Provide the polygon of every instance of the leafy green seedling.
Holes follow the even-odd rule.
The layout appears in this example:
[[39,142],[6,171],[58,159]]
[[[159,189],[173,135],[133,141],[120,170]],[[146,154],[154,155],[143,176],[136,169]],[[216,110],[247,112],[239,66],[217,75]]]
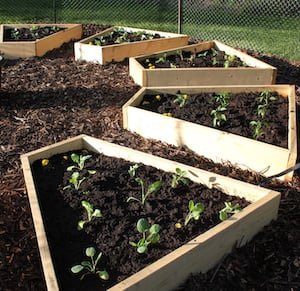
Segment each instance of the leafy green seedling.
[[184,225],[186,226],[189,222],[191,219],[198,220],[199,220],[201,214],[204,210],[204,205],[200,202],[195,204],[194,201],[190,200],[189,202],[188,209],[189,211],[185,219],[185,221]]
[[86,272],[81,276],[80,280],[81,280],[88,274],[93,274],[97,275],[100,279],[104,280],[108,280],[109,279],[109,275],[107,271],[105,270],[99,271],[101,270],[97,270],[97,265],[102,255],[101,251],[96,258],[97,259],[94,258],[96,254],[95,248],[93,247],[87,247],[85,251],[86,256],[90,258],[90,261],[82,261],[79,265],[75,265],[71,268],[71,272],[75,274],[79,273],[84,270],[86,270]]
[[75,190],[79,190],[81,183],[87,178],[85,177],[81,178],[83,179],[79,179],[80,174],[78,173],[80,172],[73,172],[70,179],[69,180],[70,185],[68,185],[63,188],[63,190],[74,187]]
[[219,103],[221,106],[226,108],[228,106],[229,102],[231,96],[229,92],[222,92],[217,94],[213,97],[215,100],[215,102]]
[[180,93],[176,94],[176,100],[175,98],[174,103],[179,103],[179,107],[183,107],[186,103],[189,97],[187,94],[183,94]]
[[180,183],[186,185],[188,184],[188,178],[186,178],[187,174],[187,172],[183,170],[179,169],[181,168],[176,168],[175,171],[177,172],[172,175],[171,187],[174,188],[176,188]]
[[219,217],[221,221],[228,219],[228,214],[234,214],[240,212],[242,210],[238,203],[234,205],[230,202],[225,202],[225,207],[219,211]]
[[262,104],[258,105],[257,109],[257,113],[259,117],[264,118],[266,115],[267,104]]
[[228,67],[232,66],[232,65],[234,62],[236,58],[234,55],[225,55],[225,57],[224,68],[228,68]]
[[227,108],[222,106],[223,105],[219,105],[216,109],[211,111],[211,113],[210,113],[213,118],[213,127],[217,127],[216,126],[220,127],[222,123],[226,122],[227,121],[226,114]]
[[277,97],[272,95],[272,93],[268,90],[266,90],[261,92],[258,98],[257,98],[260,104],[265,104],[267,105],[271,102],[269,101],[273,101],[277,100]]
[[137,177],[136,176],[136,170],[137,170],[139,166],[136,164],[132,166],[131,165],[128,171],[128,172],[131,177],[135,179],[135,180],[141,187],[141,199],[138,199],[132,196],[127,199],[127,202],[129,202],[133,200],[140,202],[143,206],[144,205],[148,196],[153,193],[158,191],[162,186],[162,181],[158,180],[148,186],[147,190],[145,192],[145,183],[141,178]]
[[158,58],[155,62],[156,63],[163,63],[167,61],[167,55],[165,52],[163,55]]
[[136,243],[134,242],[130,242],[128,243],[136,248],[137,248],[137,252],[142,254],[143,253],[147,252],[149,244],[154,244],[158,242],[160,238],[159,231],[160,233],[160,226],[157,224],[150,225],[146,219],[144,218],[140,218],[142,219],[139,219],[136,226],[139,233],[143,233],[142,234],[143,237]]
[[263,127],[264,125],[262,121],[251,121],[249,125],[253,127],[253,138],[257,140],[263,135],[264,135]]
[[83,170],[85,163],[85,161],[91,158],[93,156],[89,155],[84,156],[82,155],[77,155],[76,153],[72,153],[71,156],[72,161],[77,165],[69,166],[67,169],[67,171],[72,171],[74,169],[81,170],[79,171]]
[[80,220],[78,223],[78,227],[77,225],[78,230],[82,230],[83,229],[85,224],[88,222],[92,221],[93,218],[98,218],[102,217],[102,215],[101,210],[97,209],[94,209],[94,207],[92,204],[85,200],[82,200],[81,203],[82,207],[86,210],[87,215],[87,219],[85,220]]

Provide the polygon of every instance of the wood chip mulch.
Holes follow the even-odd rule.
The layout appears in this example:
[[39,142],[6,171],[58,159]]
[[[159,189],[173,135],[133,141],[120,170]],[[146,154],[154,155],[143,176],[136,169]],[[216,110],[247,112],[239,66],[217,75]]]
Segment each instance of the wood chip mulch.
[[[122,129],[122,116],[121,107],[139,88],[128,75],[128,63],[124,62],[103,66],[81,62],[74,62],[73,43],[69,43],[43,57],[3,62],[0,92],[0,270],[0,290],[46,290],[42,273],[36,238],[19,158],[20,154],[84,133],[109,141],[165,157],[255,184],[262,180],[258,175],[234,168],[230,165],[215,164],[194,154],[186,148],[178,148],[143,138]],[[292,182],[288,183],[272,182],[266,186],[282,193],[278,220],[273,222],[244,247],[236,249],[217,266],[206,274],[194,274],[177,290],[300,290],[300,176],[297,172]],[[298,105],[300,95],[300,65],[271,56],[250,52],[254,56],[278,68],[277,83],[296,84]],[[103,30],[104,26],[86,25],[85,36]],[[298,118],[300,110],[297,106]]]

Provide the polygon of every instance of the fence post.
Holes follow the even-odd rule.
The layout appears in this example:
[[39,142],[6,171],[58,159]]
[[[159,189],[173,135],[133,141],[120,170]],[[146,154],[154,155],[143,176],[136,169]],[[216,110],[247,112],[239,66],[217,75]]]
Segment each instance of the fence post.
[[183,0],[178,0],[178,34],[181,34],[182,33],[182,29],[183,15]]
[[56,0],[53,0],[53,11],[54,23],[58,22],[57,21],[57,10],[56,12],[57,9],[56,4]]

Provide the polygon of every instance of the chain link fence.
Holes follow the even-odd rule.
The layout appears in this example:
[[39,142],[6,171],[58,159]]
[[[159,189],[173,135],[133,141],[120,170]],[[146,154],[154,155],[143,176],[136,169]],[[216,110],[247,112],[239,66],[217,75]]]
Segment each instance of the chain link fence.
[[[150,1],[144,0],[60,0],[0,0],[0,23],[45,22],[92,23],[130,26],[174,32],[178,32],[178,17],[181,16],[181,31],[196,38],[204,40],[218,39],[231,45],[267,52],[295,60],[300,60],[300,0],[174,0],[154,0]],[[177,13],[181,6],[181,14]]]

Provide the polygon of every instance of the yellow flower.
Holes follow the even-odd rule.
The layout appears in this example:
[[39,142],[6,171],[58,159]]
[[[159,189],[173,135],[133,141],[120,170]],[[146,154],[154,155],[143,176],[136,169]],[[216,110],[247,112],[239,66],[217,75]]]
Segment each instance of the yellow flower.
[[148,67],[152,67],[153,65],[150,63],[149,62]]
[[47,159],[43,159],[41,162],[42,166],[45,167],[49,164],[49,160]]
[[187,96],[189,95],[185,94],[181,96],[184,98],[182,99],[187,99],[189,97]]
[[68,156],[64,155],[63,158],[64,160],[68,160]]
[[162,114],[165,116],[172,117],[172,114],[169,112],[167,112]]
[[148,68],[151,69],[155,69],[155,67],[156,66],[152,65]]
[[157,95],[155,96],[156,100],[160,101],[161,100],[161,96],[159,95]]
[[177,229],[181,229],[182,228],[182,224],[178,222],[178,223],[175,224],[175,228]]

